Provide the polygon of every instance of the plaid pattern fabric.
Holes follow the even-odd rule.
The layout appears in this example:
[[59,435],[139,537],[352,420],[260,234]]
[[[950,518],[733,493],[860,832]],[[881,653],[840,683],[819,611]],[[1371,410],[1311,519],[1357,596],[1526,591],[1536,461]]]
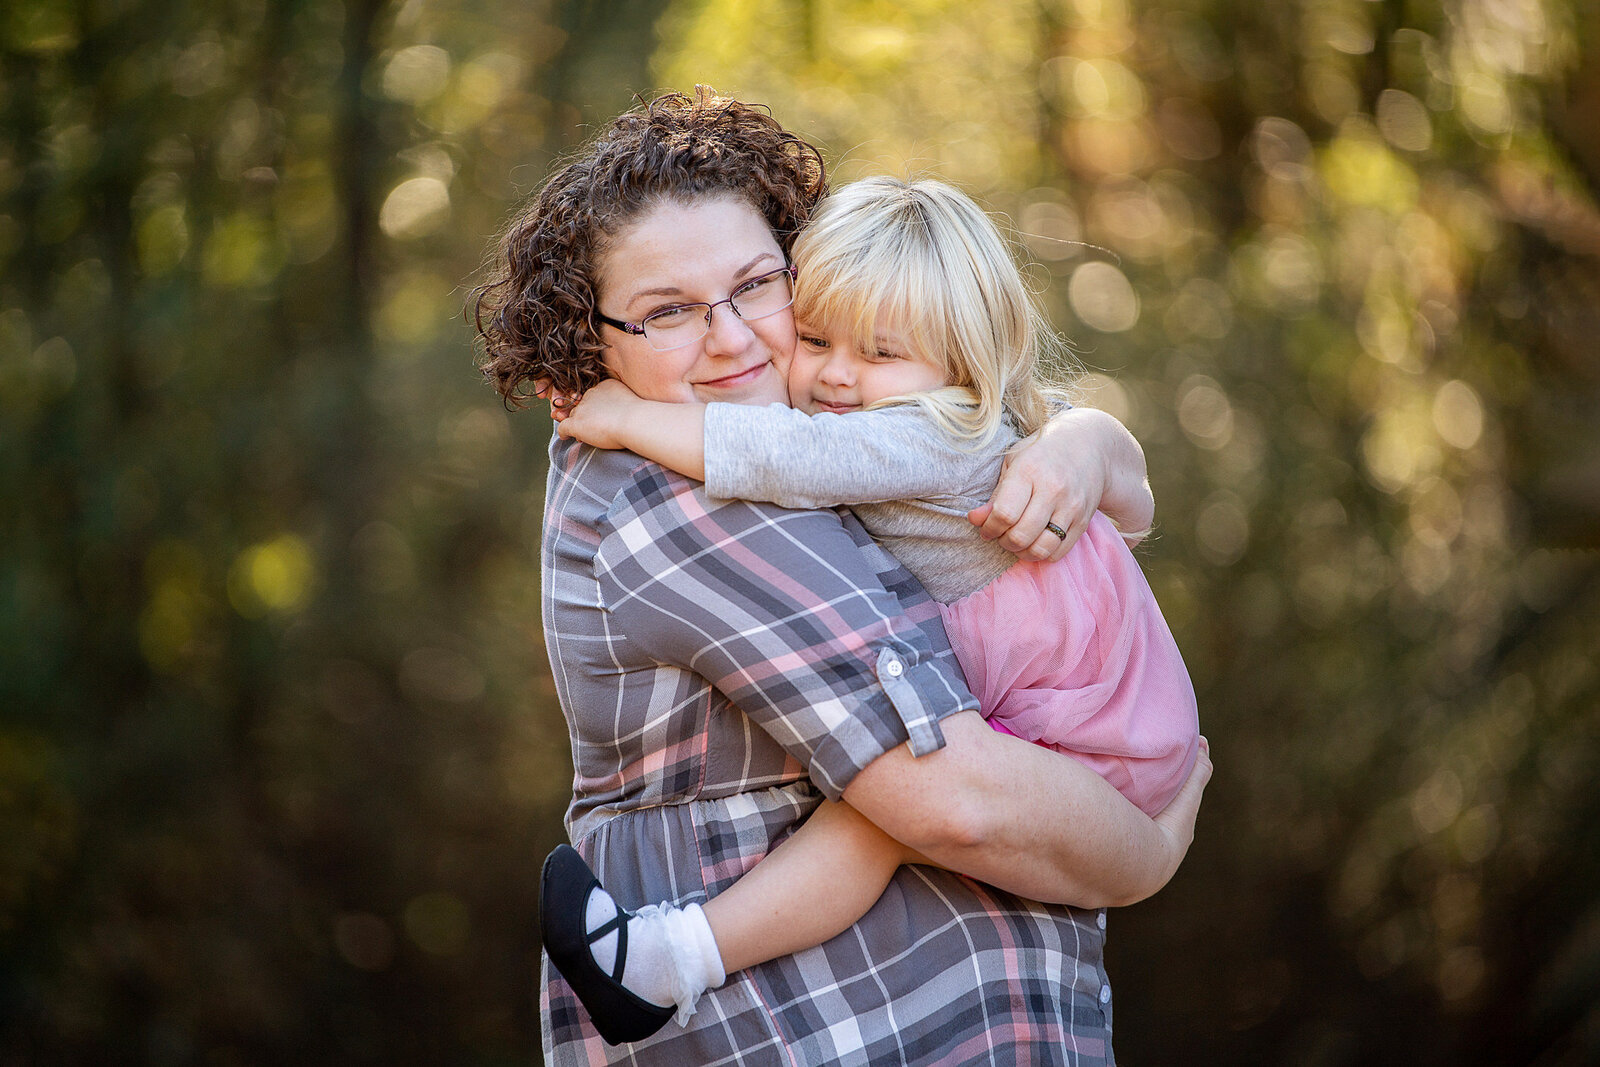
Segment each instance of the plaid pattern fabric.
[[[700,485],[626,453],[599,451],[557,438],[552,444],[543,557],[545,633],[560,699],[567,716],[576,772],[568,830],[618,901],[631,909],[656,901],[702,902],[728,886],[795,828],[825,795],[836,798],[862,766],[903,742],[919,754],[943,746],[937,719],[977,705],[960,679],[931,599],[848,515],[708,498]],[[725,986],[704,996],[686,1029],[671,1023],[647,1041],[614,1048],[603,1044],[565,983],[544,963],[541,1003],[546,1061],[551,1064],[1101,1064],[1111,1062],[1109,992],[1102,961],[1104,913],[1034,905],[946,871],[903,867],[865,920],[825,945],[730,976]]]

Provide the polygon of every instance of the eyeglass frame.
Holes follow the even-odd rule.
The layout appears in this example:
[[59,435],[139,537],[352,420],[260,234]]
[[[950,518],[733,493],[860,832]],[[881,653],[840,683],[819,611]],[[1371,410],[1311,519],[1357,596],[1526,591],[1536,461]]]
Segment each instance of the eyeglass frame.
[[[791,264],[759,275],[741,283],[729,297],[713,302],[696,301],[672,306],[653,312],[638,323],[631,323],[605,316],[595,309],[595,317],[601,322],[619,329],[632,336],[644,336],[649,342],[644,323],[660,315],[698,306],[705,307],[705,331],[695,338],[672,345],[666,348],[653,348],[657,351],[668,351],[694,343],[709,333],[715,308],[726,303],[740,321],[758,321],[793,306],[794,296],[794,286],[797,281],[798,267]],[[739,292],[757,283],[784,273],[790,275],[791,291],[789,302],[780,307],[749,320],[740,313],[734,301]]]

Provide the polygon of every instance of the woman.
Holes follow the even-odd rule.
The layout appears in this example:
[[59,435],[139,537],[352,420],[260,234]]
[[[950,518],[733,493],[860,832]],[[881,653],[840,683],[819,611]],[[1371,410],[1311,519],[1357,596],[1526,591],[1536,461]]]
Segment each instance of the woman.
[[[1153,823],[1087,768],[989,729],[953,665],[931,599],[847,516],[706,498],[701,486],[630,455],[553,441],[543,557],[545,634],[574,749],[575,779],[568,829],[622,906],[705,900],[738,878],[824,800],[844,799],[887,832],[945,867],[903,867],[876,907],[849,932],[818,948],[741,972],[703,999],[691,1023],[619,1050],[605,1047],[562,981],[546,967],[542,1008],[547,1062],[756,1063],[1111,1062],[1109,988],[1102,963],[1103,910],[1154,893],[1172,874],[1186,849],[1208,767],[1203,760],[1181,803]],[[553,177],[508,231],[477,308],[489,375],[509,400],[541,387],[572,396],[609,374],[651,400],[779,401],[795,335],[790,310],[750,298],[750,284],[787,266],[787,247],[826,188],[819,154],[756,108],[704,96],[670,96],[621,117]],[[1103,473],[1103,507],[1140,529],[1149,518],[1141,464],[1114,462],[1126,433],[1085,412],[1062,417],[1042,461],[1027,453],[1013,468],[1057,463],[1056,447],[1097,457],[1079,466]],[[1038,559],[1059,555],[1090,510],[1022,482],[999,489],[991,533],[1021,517],[1001,541]],[[651,326],[661,311],[694,302],[707,328],[688,342]]]

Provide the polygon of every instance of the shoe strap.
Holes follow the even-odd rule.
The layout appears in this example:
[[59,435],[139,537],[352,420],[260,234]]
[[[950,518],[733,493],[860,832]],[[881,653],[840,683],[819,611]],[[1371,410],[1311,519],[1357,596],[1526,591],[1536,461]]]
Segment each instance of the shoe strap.
[[627,928],[631,915],[619,907],[616,916],[585,934],[585,940],[591,946],[613,930],[617,931],[618,939],[613,970],[611,977],[616,983],[621,984],[626,960],[628,933]]

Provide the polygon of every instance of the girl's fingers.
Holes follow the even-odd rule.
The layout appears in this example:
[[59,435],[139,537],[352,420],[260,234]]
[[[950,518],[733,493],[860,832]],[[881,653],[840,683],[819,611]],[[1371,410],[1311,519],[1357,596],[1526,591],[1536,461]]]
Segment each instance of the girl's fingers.
[[552,418],[558,423],[570,416],[581,399],[581,395],[547,388],[544,395],[550,404],[550,413]]

